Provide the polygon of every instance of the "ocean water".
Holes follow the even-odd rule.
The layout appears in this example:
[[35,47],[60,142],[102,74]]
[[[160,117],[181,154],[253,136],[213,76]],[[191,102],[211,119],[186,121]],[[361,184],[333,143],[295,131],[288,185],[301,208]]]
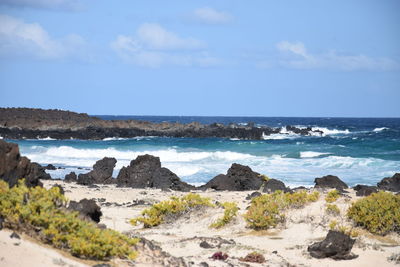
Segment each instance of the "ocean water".
[[396,118],[280,118],[252,117],[177,117],[155,116],[98,116],[104,119],[138,119],[156,122],[177,122],[188,123],[194,121],[205,123],[242,123],[253,122],[257,125],[266,125],[274,127],[293,125],[300,127],[310,126],[324,131],[324,136],[301,136],[288,132],[265,137],[265,140],[240,140],[216,138],[187,138],[141,137],[127,139],[109,138],[99,141],[73,140],[10,140],[19,144],[22,154],[41,164],[51,164],[65,168],[49,172],[53,177],[62,178],[71,171],[78,173],[87,172],[96,161],[106,156],[116,158],[118,162],[114,174],[115,178],[121,167],[128,165],[131,160],[142,154],[150,154],[160,157],[162,165],[174,172],[184,181],[197,185],[205,183],[218,174],[226,172],[232,163],[238,163],[249,166],[255,171],[280,180],[291,186],[303,185],[308,186],[313,185],[314,178],[330,174],[338,176],[350,185],[361,184],[375,184],[382,179],[400,171],[400,119]]

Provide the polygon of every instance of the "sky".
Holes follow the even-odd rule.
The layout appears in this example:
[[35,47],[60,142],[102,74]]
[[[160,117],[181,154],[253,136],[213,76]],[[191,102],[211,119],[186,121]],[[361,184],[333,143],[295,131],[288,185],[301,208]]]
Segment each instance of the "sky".
[[0,107],[26,107],[69,110],[91,114],[130,115],[279,116],[314,117],[400,117],[400,0],[310,0],[306,1],[234,0],[203,1],[151,0],[142,1],[128,0],[0,0]]

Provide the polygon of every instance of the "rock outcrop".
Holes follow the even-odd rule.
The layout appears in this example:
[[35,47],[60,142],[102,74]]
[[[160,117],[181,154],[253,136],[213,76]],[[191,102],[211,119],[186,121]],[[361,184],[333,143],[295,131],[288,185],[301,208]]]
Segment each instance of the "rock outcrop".
[[376,186],[360,185],[356,185],[356,186],[352,188],[356,191],[356,196],[369,196],[370,194],[378,192],[378,188]]
[[268,179],[264,184],[263,188],[263,192],[268,193],[272,193],[278,190],[280,190],[284,192],[289,192],[290,190],[290,189],[286,187],[286,186],[282,181],[275,179]]
[[77,176],[75,172],[70,172],[70,173],[65,175],[64,181],[67,182],[77,182]]
[[358,256],[351,253],[351,250],[356,239],[352,239],[347,235],[341,232],[337,231],[330,230],[324,240],[313,244],[308,247],[308,252],[309,250],[311,256],[317,258],[326,258],[328,257],[337,260],[348,260],[356,258]]
[[341,180],[336,176],[331,175],[327,175],[320,178],[315,178],[315,188],[334,188],[340,191],[344,191],[343,190],[348,188],[348,185]]
[[228,170],[226,175],[222,174],[218,175],[212,179],[204,185],[199,188],[202,189],[207,189],[209,188],[217,190],[244,191],[247,190],[259,190],[264,181],[262,177],[259,173],[252,171],[250,167],[234,163]]
[[70,201],[68,208],[69,209],[71,210],[78,211],[81,215],[91,219],[92,220],[97,223],[100,222],[100,218],[102,215],[102,213],[99,206],[98,206],[94,200],[89,200],[85,198],[86,199],[83,199],[78,202],[74,201]]
[[378,188],[382,190],[390,191],[395,192],[400,192],[400,173],[397,173],[392,176],[393,177],[388,177],[384,178],[379,182],[377,184]]
[[50,175],[45,172],[43,167],[36,163],[31,163],[29,159],[25,157],[21,157],[18,145],[13,143],[9,143],[3,140],[0,140],[0,178],[8,183],[11,187],[18,183],[18,179],[24,178],[26,185],[30,187],[37,186],[43,186],[39,179],[51,179]]
[[151,155],[139,155],[136,159],[131,161],[129,166],[122,168],[119,173],[116,180],[117,186],[123,187],[142,188],[150,187],[151,188],[170,189],[178,191],[189,191],[195,188],[195,187],[186,183],[181,181],[179,177],[168,169],[161,167],[161,163],[159,157],[155,157]]
[[79,174],[77,182],[79,184],[85,185],[98,184],[108,184],[115,183],[115,179],[112,176],[115,165],[117,161],[115,158],[104,157],[104,158],[96,162],[93,166],[93,170],[88,173],[84,174]]

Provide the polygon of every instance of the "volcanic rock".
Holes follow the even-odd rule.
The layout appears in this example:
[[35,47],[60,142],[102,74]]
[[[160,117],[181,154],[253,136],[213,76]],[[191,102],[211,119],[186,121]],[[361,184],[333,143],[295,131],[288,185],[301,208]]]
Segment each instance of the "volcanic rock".
[[274,179],[270,179],[264,183],[263,192],[270,193],[272,193],[278,190],[280,190],[284,192],[288,192],[290,191],[285,185],[282,181]]
[[45,167],[44,168],[44,169],[49,170],[56,170],[57,169],[54,165],[50,164],[49,164]]
[[100,217],[102,216],[102,213],[99,206],[98,206],[94,200],[89,200],[85,198],[86,199],[83,199],[78,202],[74,201],[70,201],[68,208],[68,209],[77,211],[82,215],[89,218],[97,223],[100,221]]
[[131,161],[129,166],[122,168],[119,173],[116,180],[118,186],[122,187],[143,188],[149,187],[151,188],[170,189],[180,191],[189,191],[195,188],[195,187],[186,183],[181,181],[179,177],[168,169],[161,167],[161,163],[159,157],[155,157],[151,155],[139,155],[136,159]]
[[378,192],[378,190],[376,186],[360,185],[356,185],[356,186],[352,188],[356,191],[356,196],[369,196],[370,194]]
[[247,190],[258,190],[261,186],[263,184],[263,180],[260,174],[256,172],[252,171],[250,167],[234,163],[228,170],[226,175],[222,174],[218,175],[212,179],[204,185],[199,188],[203,189],[207,189],[209,188],[217,190],[244,191]]
[[80,184],[86,185],[95,184],[108,184],[115,183],[115,181],[112,177],[113,170],[117,161],[113,158],[104,157],[104,158],[96,162],[93,166],[93,170],[88,173],[84,174],[79,174],[77,183]]
[[315,178],[315,188],[335,188],[340,191],[342,191],[347,188],[348,188],[348,185],[341,180],[336,176],[331,175],[327,175],[320,178]]
[[400,173],[396,173],[391,177],[387,177],[382,179],[377,185],[379,189],[389,191],[396,192],[400,192]]
[[314,243],[308,247],[308,252],[309,250],[311,256],[317,258],[325,258],[329,257],[336,260],[349,260],[358,257],[358,255],[354,255],[351,250],[356,239],[351,239],[350,236],[338,231],[330,230],[326,237],[324,241]]
[[64,181],[67,182],[76,182],[77,180],[77,176],[75,172],[70,172],[69,174],[65,175]]

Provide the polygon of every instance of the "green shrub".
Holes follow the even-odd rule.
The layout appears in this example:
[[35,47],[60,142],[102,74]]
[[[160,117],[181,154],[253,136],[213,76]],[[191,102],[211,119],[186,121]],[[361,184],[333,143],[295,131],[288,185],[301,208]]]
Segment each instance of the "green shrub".
[[336,189],[329,191],[326,197],[325,198],[326,202],[331,203],[335,202],[340,196],[340,194],[338,190]]
[[338,215],[340,214],[340,210],[337,205],[333,204],[327,204],[326,207],[326,212],[333,215]]
[[21,180],[18,185],[11,188],[4,181],[0,181],[0,215],[5,218],[5,226],[14,229],[24,231],[58,248],[69,250],[75,256],[84,258],[100,260],[116,257],[134,259],[137,253],[130,247],[137,243],[138,239],[133,239],[110,229],[99,229],[95,223],[78,219],[78,212],[71,212],[66,210],[65,207],[67,200],[60,192],[59,187],[54,187],[48,190],[41,187],[27,188],[23,180]]
[[224,209],[224,215],[215,222],[210,225],[211,228],[220,228],[224,226],[228,223],[236,216],[239,209],[236,203],[232,202],[225,202],[221,204]]
[[138,223],[143,223],[145,228],[153,227],[163,223],[166,215],[179,215],[189,211],[190,210],[195,207],[202,206],[214,206],[211,202],[209,198],[204,198],[197,194],[190,193],[180,198],[172,196],[170,200],[163,201],[155,204],[151,207],[142,211],[141,216],[130,220],[131,224],[135,225]]
[[259,176],[262,180],[267,181],[271,179],[266,175],[262,174],[261,174]]
[[319,196],[319,192],[315,192],[311,194],[307,194],[305,190],[293,193],[284,193],[279,190],[271,194],[266,194],[253,198],[250,206],[247,212],[244,217],[247,222],[249,227],[257,230],[262,229],[267,229],[275,226],[279,223],[284,221],[285,217],[283,213],[284,210],[290,208],[300,208],[309,202],[313,202],[317,200]]
[[400,231],[400,196],[387,192],[379,191],[381,192],[374,193],[353,203],[347,212],[348,217],[352,219],[356,224],[365,228],[372,233],[383,235],[391,231]]

